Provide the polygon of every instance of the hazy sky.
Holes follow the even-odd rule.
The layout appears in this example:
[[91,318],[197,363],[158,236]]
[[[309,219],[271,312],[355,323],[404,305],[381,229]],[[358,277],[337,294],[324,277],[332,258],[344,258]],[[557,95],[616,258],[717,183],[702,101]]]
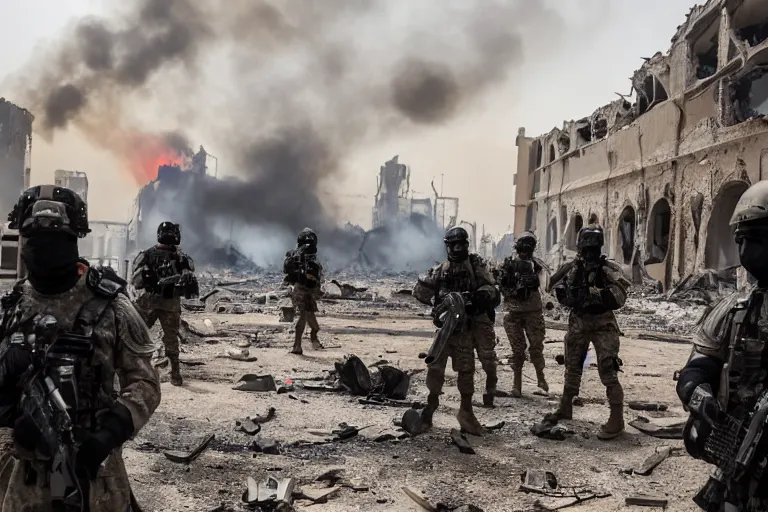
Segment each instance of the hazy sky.
[[[412,168],[412,188],[418,194],[431,195],[430,182],[434,177],[439,188],[442,174],[445,195],[460,197],[460,217],[498,234],[512,224],[513,178],[516,165],[515,138],[519,127],[525,126],[527,135],[538,135],[562,124],[563,120],[583,117],[616,98],[615,92],[629,94],[631,73],[643,63],[640,59],[668,49],[671,38],[694,2],[686,0],[557,0],[549,4],[557,6],[567,25],[556,48],[531,36],[525,39],[525,62],[510,77],[509,81],[485,96],[470,113],[444,127],[422,129],[403,138],[383,141],[347,155],[344,183],[324,187],[343,193],[341,223],[349,219],[368,228],[379,165],[396,154]],[[92,219],[126,220],[138,185],[110,154],[88,146],[75,132],[59,133],[50,145],[39,137],[33,139],[32,184],[51,182],[54,169],[87,171],[90,183],[89,198]],[[3,21],[0,38],[0,96],[15,100],[8,78],[28,64],[34,53],[55,43],[58,34],[80,17],[101,14],[109,0],[0,0]],[[202,144],[215,155],[217,148],[196,139],[192,146]],[[228,171],[226,159],[221,159],[220,174]],[[413,0],[391,0],[405,5]]]

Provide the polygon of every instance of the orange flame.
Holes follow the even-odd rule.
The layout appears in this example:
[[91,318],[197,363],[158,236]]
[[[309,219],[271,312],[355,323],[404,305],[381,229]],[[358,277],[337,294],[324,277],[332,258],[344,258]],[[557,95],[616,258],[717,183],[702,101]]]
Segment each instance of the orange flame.
[[181,166],[183,162],[182,156],[175,150],[167,145],[162,136],[139,133],[131,135],[132,143],[127,146],[131,148],[126,159],[130,172],[139,185],[144,186],[158,177],[158,167],[164,165],[176,165]]

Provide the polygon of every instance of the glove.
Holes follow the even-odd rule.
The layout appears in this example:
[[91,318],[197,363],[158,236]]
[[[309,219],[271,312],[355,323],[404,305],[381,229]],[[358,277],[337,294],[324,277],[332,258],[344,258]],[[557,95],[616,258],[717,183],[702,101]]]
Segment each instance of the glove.
[[76,471],[91,480],[95,478],[101,465],[113,450],[121,446],[133,434],[134,428],[130,412],[124,405],[119,404],[102,416],[100,428],[87,436],[79,446],[76,463]]
[[441,311],[438,307],[434,307],[436,308],[433,308],[431,314],[433,322],[433,323],[437,328],[441,328],[443,327],[443,323],[440,318],[441,313],[442,315],[442,309]]
[[692,416],[704,422],[710,426],[714,426],[721,420],[723,413],[720,408],[719,404],[716,399],[712,394],[711,388],[709,384],[700,384],[694,390],[688,402],[687,406],[690,411]]

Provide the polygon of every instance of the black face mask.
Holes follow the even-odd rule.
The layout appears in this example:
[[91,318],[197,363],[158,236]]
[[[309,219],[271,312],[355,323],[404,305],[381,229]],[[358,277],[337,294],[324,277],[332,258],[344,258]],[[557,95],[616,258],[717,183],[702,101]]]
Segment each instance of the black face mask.
[[765,261],[768,261],[768,239],[761,237],[745,237],[740,240],[739,247],[739,255],[741,264],[758,282],[758,286],[763,287],[768,287],[768,266]]
[[469,256],[469,247],[468,243],[455,242],[457,243],[446,244],[447,255],[449,262],[455,262],[459,263],[465,261]]
[[528,248],[524,248],[520,247],[522,248],[517,249],[518,258],[526,260],[531,259],[533,255],[533,251]]
[[592,263],[596,262],[600,258],[601,252],[601,248],[597,247],[584,247],[580,252],[581,257],[587,262]]
[[40,293],[50,295],[64,292],[72,288],[79,279],[77,263],[79,258],[77,243],[77,238],[62,232],[56,232],[36,235],[24,240],[21,256],[28,270],[28,278],[32,286]]

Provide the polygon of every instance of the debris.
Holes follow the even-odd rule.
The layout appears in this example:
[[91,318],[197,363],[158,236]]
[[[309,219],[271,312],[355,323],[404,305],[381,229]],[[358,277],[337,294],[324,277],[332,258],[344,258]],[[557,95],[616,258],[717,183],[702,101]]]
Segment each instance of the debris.
[[238,430],[243,432],[249,435],[255,435],[261,431],[261,425],[256,423],[249,419],[245,419],[243,420],[237,420],[236,423]]
[[556,354],[555,359],[558,364],[559,365],[563,366],[565,363],[565,359],[564,354]]
[[639,469],[634,470],[634,474],[645,476],[649,476],[658,465],[671,455],[672,451],[671,447],[666,446],[659,449],[657,449],[656,452],[647,458]]
[[295,308],[291,306],[285,306],[281,308],[281,315],[279,319],[280,322],[289,323],[293,323],[295,316]]
[[295,486],[295,479],[291,478],[278,479],[269,475],[264,482],[258,483],[252,477],[248,477],[247,482],[247,490],[243,493],[242,502],[249,506],[262,506],[277,505],[281,503],[285,503],[289,505],[293,502],[293,494]]
[[208,446],[215,437],[215,434],[208,434],[192,451],[167,451],[163,452],[168,459],[174,462],[188,464],[195,460]]
[[419,434],[423,431],[423,426],[419,410],[412,408],[404,413],[400,423],[403,429],[412,436],[415,436]]
[[608,497],[606,496],[601,496],[591,493],[576,496],[566,497],[557,499],[553,501],[545,502],[541,500],[536,500],[534,503],[534,510],[537,512],[550,512],[564,509],[584,502],[596,498]]
[[557,489],[558,485],[557,479],[555,474],[549,471],[541,470],[526,470],[521,476],[521,481],[523,482],[520,487],[520,490],[528,492],[538,492],[542,490],[548,490]]
[[382,442],[391,441],[397,439],[397,438],[394,434],[390,433],[383,433],[376,436],[373,440],[373,442]]
[[282,451],[282,447],[280,442],[270,439],[263,438],[259,438],[251,443],[251,449],[256,452],[271,455],[279,455]]
[[401,487],[402,491],[413,501],[424,509],[430,512],[437,512],[437,509],[432,506],[427,500],[423,498],[407,487]]
[[429,355],[425,352],[422,352],[418,354],[418,358],[424,360],[422,359],[427,359],[425,358]]
[[412,296],[412,290],[410,289],[401,289],[394,292],[393,295],[405,295]]
[[644,411],[665,411],[669,408],[667,405],[654,402],[632,401],[628,403],[628,407],[633,410]]
[[310,500],[314,503],[326,503],[330,497],[336,493],[343,487],[337,486],[330,488],[318,488],[307,486],[300,488],[300,490],[297,497]]
[[370,486],[365,484],[359,479],[353,479],[343,484],[346,487],[356,492],[366,492],[370,490]]
[[363,405],[372,405],[396,407],[401,407],[419,409],[424,406],[421,402],[415,401],[414,402],[403,400],[399,400],[387,398],[380,395],[372,395],[367,398],[362,398],[357,401]]
[[276,391],[277,389],[275,381],[272,375],[265,375],[261,376],[252,374],[244,374],[236,381],[241,383],[231,389],[235,390],[246,391],[263,392]]
[[665,498],[656,497],[647,495],[639,494],[635,494],[637,495],[628,496],[625,501],[625,505],[633,505],[655,507],[665,508],[669,501]]
[[347,439],[358,436],[359,432],[368,427],[358,427],[349,425],[345,423],[339,423],[339,429],[335,429],[331,432],[334,436],[333,440],[338,441]]
[[334,279],[330,282],[337,286],[340,290],[342,299],[343,298],[353,297],[352,296],[358,293],[362,293],[368,290],[368,287],[361,288],[350,285],[345,283],[341,283]]
[[561,425],[554,421],[546,420],[535,424],[530,429],[531,433],[538,437],[551,440],[565,440],[568,435],[573,435],[573,432],[568,429],[563,425]]
[[179,359],[180,363],[185,365],[188,366],[201,366],[207,364],[203,361],[195,359],[193,359],[181,358],[181,356]]
[[663,426],[653,422],[647,418],[641,416],[630,422],[629,425],[650,436],[662,439],[683,439],[683,429],[687,420],[677,418],[671,419],[675,422]]
[[450,433],[452,439],[454,444],[456,444],[460,452],[466,454],[475,454],[474,450],[467,439],[460,431],[456,429],[452,429]]
[[656,341],[680,344],[686,344],[690,345],[692,342],[692,338],[685,336],[681,336],[667,333],[663,333],[633,329],[626,329],[624,333],[626,337],[635,339]]
[[203,322],[203,329],[201,329],[202,333],[202,335],[207,336],[214,335],[216,334],[216,330],[213,325],[212,321],[209,319],[205,319]]
[[505,425],[505,421],[501,421],[496,423],[484,426],[485,429],[489,431],[498,430],[502,429]]
[[368,396],[372,394],[382,395],[387,398],[401,400],[406,398],[410,385],[410,375],[399,369],[388,365],[386,361],[378,362],[373,374],[365,365],[360,358],[355,355],[348,355],[342,361],[335,363],[335,369],[341,385],[354,395],[361,396]]
[[327,487],[331,487],[336,485],[342,478],[343,468],[336,468],[327,471],[318,476],[313,480],[316,482],[323,482],[327,484]]
[[235,350],[234,349],[228,350],[225,355],[218,355],[217,357],[223,358],[227,358],[239,361],[248,362],[252,362],[257,361],[258,358],[255,356],[250,356],[249,350],[245,348],[241,349]]
[[284,386],[280,386],[277,390],[277,394],[283,394],[295,391],[295,386],[291,385],[282,385]]

